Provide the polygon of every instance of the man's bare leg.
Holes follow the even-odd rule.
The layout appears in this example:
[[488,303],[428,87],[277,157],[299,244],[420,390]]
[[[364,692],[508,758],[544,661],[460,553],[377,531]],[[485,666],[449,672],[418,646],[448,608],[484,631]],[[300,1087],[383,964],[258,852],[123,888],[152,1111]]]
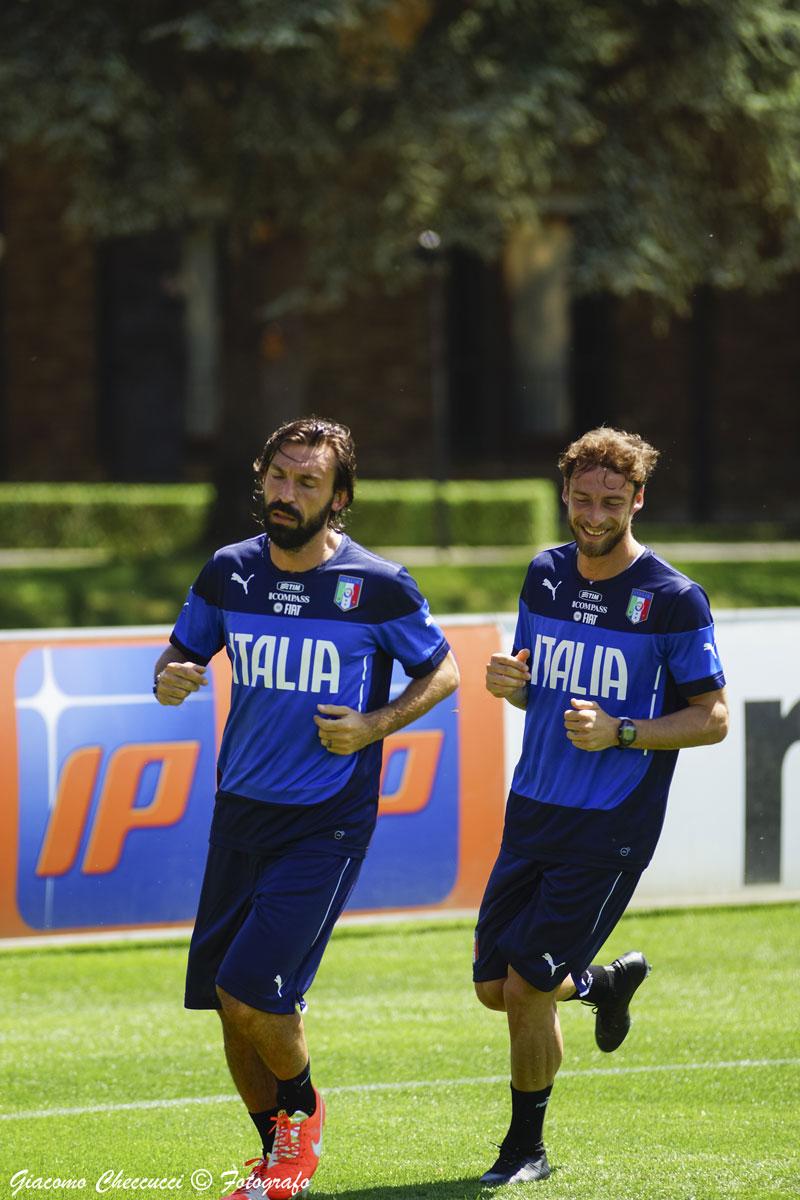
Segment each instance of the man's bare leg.
[[226,1058],[232,1078],[262,1141],[262,1152],[265,1158],[272,1152],[279,1106],[291,1112],[298,1110],[313,1111],[316,1103],[308,1065],[308,1055],[302,1021],[298,1014],[271,1014],[255,1009],[218,988],[222,1007],[219,1011],[222,1025]]
[[298,1013],[278,1014],[261,1011],[250,1006],[227,993],[221,988],[217,988],[222,1007],[223,1029],[231,1028],[239,1039],[249,1043],[275,1079],[290,1079],[300,1073],[308,1062],[308,1052],[302,1019]]
[[265,1098],[264,1081],[268,1084],[271,1076],[275,1084],[275,1105],[290,1115],[299,1111],[310,1117],[316,1111],[318,1094],[312,1084],[308,1051],[302,1018],[297,1012],[279,1014],[262,1011],[242,1002],[219,987],[217,991],[222,1006],[223,1024],[234,1031],[232,1047],[235,1053],[240,1050],[242,1041],[249,1044],[263,1063],[266,1074],[259,1074],[251,1054],[246,1050],[236,1064],[245,1077],[243,1082],[255,1086],[252,1098]]
[[510,1040],[512,1119],[497,1162],[482,1178],[483,1183],[494,1186],[507,1182],[522,1182],[546,1179],[550,1173],[542,1138],[543,1122],[553,1082],[563,1057],[563,1043],[557,1011],[557,1001],[569,999],[575,992],[574,982],[570,976],[550,992],[543,992],[530,984],[510,966],[506,978],[475,984],[476,994],[486,1007],[507,1013]]
[[226,1060],[232,1078],[242,1100],[250,1113],[259,1113],[275,1108],[277,1103],[277,1091],[275,1076],[263,1060],[254,1045],[220,1009],[219,1014],[221,1020]]
[[511,1048],[511,1086],[521,1092],[536,1092],[551,1087],[563,1057],[563,1043],[557,1011],[556,992],[542,992],[531,985],[510,966],[503,993],[508,1022]]

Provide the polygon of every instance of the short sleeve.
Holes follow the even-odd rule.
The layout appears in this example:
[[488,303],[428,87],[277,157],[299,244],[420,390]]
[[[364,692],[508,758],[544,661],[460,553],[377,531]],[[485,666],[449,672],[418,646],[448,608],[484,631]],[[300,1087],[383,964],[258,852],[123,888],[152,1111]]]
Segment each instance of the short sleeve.
[[414,580],[403,567],[395,580],[395,586],[401,593],[399,607],[403,614],[376,626],[376,639],[381,648],[389,655],[399,661],[408,676],[414,678],[421,678],[430,673],[446,656],[450,648],[443,632],[433,619],[427,602],[420,592]]
[[531,637],[530,632],[529,609],[526,596],[527,590],[527,576],[518,603],[518,614],[511,652],[514,656],[523,648],[531,649]]
[[212,558],[203,568],[190,589],[187,598],[170,636],[170,642],[193,659],[205,665],[224,645],[223,613],[219,600],[216,565]]
[[679,693],[686,698],[725,687],[725,676],[716,645],[714,626],[707,595],[699,585],[692,583],[690,587],[681,592],[676,599],[670,618],[664,648],[670,672],[675,680]]

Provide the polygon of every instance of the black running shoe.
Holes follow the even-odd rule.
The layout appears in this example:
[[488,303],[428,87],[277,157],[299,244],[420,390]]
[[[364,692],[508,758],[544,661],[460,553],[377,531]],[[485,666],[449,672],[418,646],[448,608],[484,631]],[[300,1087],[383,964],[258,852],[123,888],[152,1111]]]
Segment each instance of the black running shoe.
[[498,1187],[503,1185],[548,1179],[551,1172],[544,1149],[534,1156],[501,1148],[500,1154],[493,1166],[481,1177],[480,1183],[487,1187]]
[[595,1041],[600,1050],[607,1053],[615,1051],[625,1039],[631,1026],[629,1004],[637,989],[650,973],[651,967],[642,952],[631,951],[614,960],[607,970],[611,973],[610,997],[594,1005],[596,1014],[595,1029]]

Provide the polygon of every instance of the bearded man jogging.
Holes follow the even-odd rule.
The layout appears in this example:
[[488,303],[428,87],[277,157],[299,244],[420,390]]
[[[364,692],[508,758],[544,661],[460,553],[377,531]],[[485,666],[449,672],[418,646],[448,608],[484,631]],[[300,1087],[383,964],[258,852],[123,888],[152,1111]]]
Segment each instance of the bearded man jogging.
[[[229,1070],[261,1139],[262,1153],[245,1184],[231,1195],[238,1200],[281,1200],[305,1189],[319,1162],[325,1106],[312,1080],[301,1011],[332,931],[352,891],[376,823],[383,738],[426,712],[458,687],[458,669],[445,637],[406,570],[362,548],[342,531],[342,516],[354,497],[355,453],[349,429],[314,416],[288,423],[273,433],[254,465],[266,533],[218,551],[198,575],[156,670],[155,696],[164,705],[182,704],[205,683],[206,663],[224,648],[232,668],[231,705],[218,760],[219,785],[211,828],[209,854],[189,956],[185,1005],[219,1012]],[[411,680],[400,696],[389,702],[392,665],[397,658]]]

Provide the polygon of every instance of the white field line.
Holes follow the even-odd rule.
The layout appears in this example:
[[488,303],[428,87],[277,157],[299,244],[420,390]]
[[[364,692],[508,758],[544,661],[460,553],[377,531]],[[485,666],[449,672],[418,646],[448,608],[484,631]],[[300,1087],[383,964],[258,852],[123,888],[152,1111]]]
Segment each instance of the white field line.
[[[52,1108],[11,1113],[0,1113],[0,1121],[30,1120],[95,1113],[109,1113],[136,1110],[179,1108],[187,1106],[239,1102],[239,1097],[233,1093],[208,1096],[145,1100],[65,1108]],[[767,1059],[645,1065],[625,1067],[596,1068],[559,1072],[559,1079],[631,1075],[653,1073],[679,1073],[687,1071],[755,1068],[789,1066],[800,1066],[800,1058]],[[507,1082],[508,1074],[439,1080],[397,1081],[326,1087],[322,1089],[325,1095],[454,1087],[497,1084]]]

